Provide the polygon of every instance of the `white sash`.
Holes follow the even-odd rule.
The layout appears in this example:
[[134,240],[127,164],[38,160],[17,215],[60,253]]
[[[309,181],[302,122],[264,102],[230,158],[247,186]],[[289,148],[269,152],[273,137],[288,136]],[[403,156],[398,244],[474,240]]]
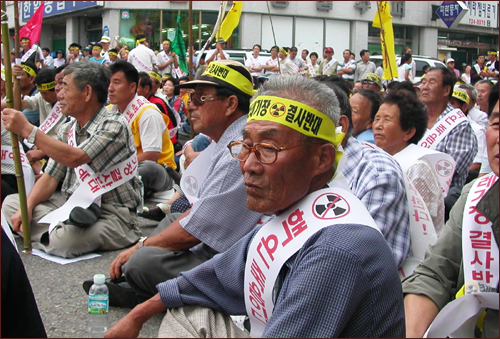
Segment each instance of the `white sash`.
[[493,173],[480,178],[475,181],[468,195],[464,210],[462,229],[462,243],[464,274],[464,280],[466,284],[470,281],[476,281],[491,287],[496,288],[499,280],[499,249],[494,238],[494,234],[491,227],[492,223],[476,209],[476,205],[484,195],[499,178]]
[[309,72],[311,77],[316,77],[316,73],[314,69],[314,68],[310,62],[309,64],[307,64]]
[[142,60],[139,59],[135,53],[132,56],[138,64],[140,64],[145,70],[147,72],[152,70],[151,67],[148,66],[143,63]]
[[159,53],[163,56],[162,57],[165,61],[166,62],[167,62],[172,59],[165,53],[167,52],[162,51],[162,53]]
[[333,59],[329,61],[331,62],[329,62],[323,67],[322,74],[325,74],[328,70],[330,68],[338,61],[334,58],[331,58]]
[[213,141],[206,149],[202,151],[188,167],[184,172],[181,178],[180,185],[183,192],[186,197],[192,206],[199,199],[198,195],[200,187],[207,175],[208,169],[210,167],[212,155],[216,145]]
[[418,145],[425,148],[435,149],[436,145],[441,141],[459,124],[463,121],[467,121],[468,120],[464,113],[459,109],[454,109],[454,110],[445,115],[439,122],[435,123],[433,127],[425,133],[425,134],[419,142]]
[[410,230],[411,248],[413,255],[413,257],[405,259],[398,271],[401,280],[409,276],[420,263],[424,259],[427,248],[432,245],[437,241],[437,236],[431,216],[426,205],[421,196],[414,186],[409,181],[405,172],[404,175],[404,181],[410,217]]
[[297,252],[311,236],[323,228],[335,225],[349,224],[349,223],[366,225],[379,231],[373,219],[360,200],[348,191],[338,188],[326,188],[310,194],[278,216],[267,223],[256,233],[249,247],[245,269],[244,288],[246,310],[251,322],[251,337],[260,337],[274,309],[273,298],[274,285],[281,268],[289,258]]
[[[19,149],[22,168],[25,181],[25,185],[26,195],[28,195],[32,188],[35,182],[35,176],[31,166],[26,156],[21,144],[19,144]],[[14,154],[11,146],[5,145],[1,145],[1,164],[14,165]]]
[[[57,224],[68,219],[71,212],[77,206],[85,208],[89,206],[98,198],[104,194],[111,191],[135,177],[137,174],[138,161],[136,152],[132,156],[116,165],[113,166],[103,173],[94,173],[89,166],[85,164],[75,168],[75,173],[80,184],[64,205],[48,214],[39,221],[39,223],[46,223],[50,224],[49,229],[50,234]],[[75,128],[76,122],[67,135],[69,145],[76,148]]]
[[180,67],[174,68],[173,66],[173,69],[178,78],[181,78],[187,75],[185,72],[180,69]]
[[46,118],[40,125],[39,129],[44,133],[46,134],[65,116],[62,114],[62,110],[59,101],[57,101]]
[[425,148],[412,144],[410,144],[403,150],[393,156],[400,165],[405,174],[411,166],[415,163],[415,160],[419,160],[426,161],[436,174],[436,177],[439,181],[444,197],[446,197],[455,171],[456,161],[448,154]]
[[37,44],[34,43],[29,50],[25,53],[21,59],[21,62],[26,62],[32,54],[36,51],[37,51]]
[[[157,107],[149,102],[145,97],[136,95],[133,99],[127,106],[123,114],[123,115],[127,122],[130,127],[135,120],[141,113],[147,109],[153,109],[161,113]],[[114,104],[111,108],[112,110],[119,109]]]
[[300,71],[299,67],[291,60],[289,59],[290,64],[293,69],[296,73],[299,73]]

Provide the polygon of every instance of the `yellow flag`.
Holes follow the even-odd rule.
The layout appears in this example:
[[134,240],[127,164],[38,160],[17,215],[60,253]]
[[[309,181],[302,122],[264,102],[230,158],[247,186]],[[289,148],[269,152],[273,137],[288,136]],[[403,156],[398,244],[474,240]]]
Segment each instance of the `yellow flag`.
[[391,80],[395,77],[398,77],[398,72],[396,62],[395,48],[392,18],[390,11],[390,6],[389,1],[377,1],[377,11],[374,18],[372,26],[381,29],[380,35],[382,52],[384,73],[382,78],[386,80]]
[[230,38],[234,30],[238,25],[240,20],[243,3],[243,1],[233,1],[232,7],[226,16],[221,24],[220,28],[216,35],[216,42],[220,37],[226,41]]

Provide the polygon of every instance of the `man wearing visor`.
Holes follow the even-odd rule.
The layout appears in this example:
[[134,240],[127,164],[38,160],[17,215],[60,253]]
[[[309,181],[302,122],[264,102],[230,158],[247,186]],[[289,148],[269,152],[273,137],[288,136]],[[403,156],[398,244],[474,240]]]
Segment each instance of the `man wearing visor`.
[[[249,108],[249,101],[253,93],[252,78],[249,71],[239,62],[229,60],[213,61],[199,79],[179,86],[191,90],[189,102],[193,127],[196,132],[203,133],[216,141],[193,161],[183,176],[192,178],[186,187],[181,180],[181,186],[192,207],[183,214],[177,213],[167,214],[149,238],[141,238],[138,244],[120,253],[110,266],[110,277],[115,280],[106,282],[110,292],[110,305],[122,307],[133,307],[139,302],[145,301],[157,293],[156,284],[176,277],[182,272],[197,266],[208,260],[218,253],[224,252],[253,229],[261,216],[260,212],[252,212],[246,206],[245,186],[237,163],[231,156],[226,147],[232,140],[242,140],[241,132],[245,125]],[[88,291],[92,284],[90,280],[84,283],[84,289]],[[125,279],[121,278],[122,271]]]
[[[347,190],[342,178],[335,176],[341,165],[342,149],[340,145],[344,135],[338,127],[342,114],[337,97],[331,89],[311,79],[292,76],[272,77],[259,91],[250,108],[242,139],[233,140],[227,145],[231,154],[239,164],[246,188],[248,209],[265,214],[255,229],[225,252],[176,278],[157,285],[159,293],[133,310],[108,331],[107,337],[137,336],[144,321],[155,314],[167,311],[159,332],[159,337],[182,337],[186,335],[209,337],[344,337],[404,337],[404,318],[401,286],[391,251],[367,210],[359,200]],[[230,314],[247,314],[250,319],[250,334],[236,327],[229,318]]]

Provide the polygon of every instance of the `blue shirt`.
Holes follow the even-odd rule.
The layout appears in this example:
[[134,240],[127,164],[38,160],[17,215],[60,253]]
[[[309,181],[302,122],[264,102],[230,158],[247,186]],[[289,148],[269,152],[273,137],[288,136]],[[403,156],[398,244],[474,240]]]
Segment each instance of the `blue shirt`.
[[372,129],[368,129],[359,134],[357,137],[354,137],[359,141],[365,141],[370,143],[375,144],[374,139],[373,131]]
[[402,170],[391,156],[377,147],[365,145],[350,136],[346,145],[344,154],[347,158],[347,162],[342,170],[351,190],[356,197],[361,200],[375,221],[392,250],[398,268],[407,256],[411,255],[410,246],[409,215]]
[[[346,224],[323,228],[311,237],[284,265],[277,280],[278,293],[274,303],[275,307],[263,333],[263,337],[307,338],[326,337],[332,338],[345,337],[404,337],[405,331],[402,288],[390,250],[379,232],[367,226]],[[244,270],[249,245],[258,228],[239,241],[227,251],[215,257],[190,271],[181,273],[179,277],[156,285],[162,301],[167,307],[175,308],[187,305],[198,305],[235,315],[246,314],[244,298]]]

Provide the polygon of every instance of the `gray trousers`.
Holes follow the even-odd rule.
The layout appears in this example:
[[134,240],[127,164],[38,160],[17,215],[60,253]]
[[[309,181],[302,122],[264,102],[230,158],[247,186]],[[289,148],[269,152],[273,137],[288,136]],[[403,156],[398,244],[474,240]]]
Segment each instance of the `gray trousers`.
[[233,322],[230,316],[214,310],[197,306],[187,306],[180,308],[167,310],[166,314],[160,326],[158,338],[250,338],[249,334],[236,326]]
[[141,176],[144,187],[145,192],[161,192],[166,191],[171,189],[173,185],[173,180],[168,174],[166,168],[159,164],[149,160],[146,160],[139,163],[138,168],[138,174]]
[[[49,254],[69,258],[75,257],[98,250],[118,250],[129,246],[137,242],[141,236],[141,232],[137,226],[138,222],[137,215],[126,208],[103,203],[101,207],[103,214],[94,225],[88,228],[83,228],[70,224],[68,220],[59,222],[52,232],[48,233],[49,224],[38,224],[39,220],[49,213],[62,206],[67,201],[60,192],[55,192],[49,200],[38,205],[33,209],[31,225],[31,233],[32,247],[43,250]],[[2,206],[2,210],[7,220],[11,224],[10,219],[20,207],[18,194],[13,194],[6,198]]]
[[[137,250],[122,267],[122,271],[128,283],[134,290],[138,298],[141,302],[146,300],[158,293],[156,285],[163,282],[177,277],[180,272],[187,271],[205,262],[208,258],[200,258],[188,250],[174,251],[152,246],[146,246]],[[180,213],[173,213],[167,215],[160,223],[151,235],[158,234],[180,216]]]

